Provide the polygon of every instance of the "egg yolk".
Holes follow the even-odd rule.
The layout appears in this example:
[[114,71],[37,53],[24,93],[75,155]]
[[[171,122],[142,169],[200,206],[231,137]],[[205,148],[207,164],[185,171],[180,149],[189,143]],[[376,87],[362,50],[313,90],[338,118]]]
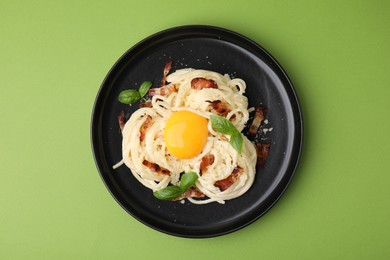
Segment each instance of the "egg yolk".
[[188,111],[183,110],[174,113],[167,121],[164,133],[164,137],[165,143],[169,152],[174,156],[181,159],[188,159],[194,157],[200,153],[204,147],[207,141],[208,135],[208,119],[205,118],[195,113]]

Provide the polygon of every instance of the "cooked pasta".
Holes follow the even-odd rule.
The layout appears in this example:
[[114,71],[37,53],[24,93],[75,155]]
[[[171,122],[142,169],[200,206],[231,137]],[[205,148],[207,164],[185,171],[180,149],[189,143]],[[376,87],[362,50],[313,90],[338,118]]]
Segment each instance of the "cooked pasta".
[[[166,79],[170,83],[159,88],[148,90],[152,97],[149,107],[143,107],[134,112],[126,123],[122,132],[123,136],[122,149],[123,163],[129,168],[136,179],[145,186],[154,191],[160,190],[170,185],[178,185],[182,172],[193,172],[197,173],[196,189],[207,197],[201,199],[188,197],[189,201],[196,204],[203,204],[213,202],[225,203],[224,201],[236,198],[245,193],[251,186],[255,178],[256,150],[253,144],[243,135],[243,144],[241,153],[237,152],[229,142],[230,136],[222,134],[214,130],[209,119],[211,115],[218,115],[229,120],[240,133],[249,121],[248,101],[245,95],[246,83],[241,79],[232,79],[227,75],[222,75],[212,71],[189,69],[181,69],[169,75]],[[182,158],[172,155],[164,137],[164,132],[169,118],[178,111],[189,111],[207,120],[207,128],[208,132],[205,143],[200,152],[190,158]],[[194,124],[194,131],[199,128]]]

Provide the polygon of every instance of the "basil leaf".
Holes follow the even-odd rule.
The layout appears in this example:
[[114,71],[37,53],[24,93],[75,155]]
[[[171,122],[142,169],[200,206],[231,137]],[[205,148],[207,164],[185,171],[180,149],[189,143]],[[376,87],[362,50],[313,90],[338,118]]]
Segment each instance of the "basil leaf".
[[240,132],[237,131],[231,135],[229,143],[230,143],[235,150],[239,153],[241,153],[242,150],[243,140],[242,136]]
[[157,199],[164,200],[170,200],[175,198],[181,195],[183,192],[182,188],[178,186],[168,186],[160,190],[153,192],[153,194]]
[[141,99],[139,92],[136,90],[132,89],[128,89],[123,91],[119,94],[118,99],[121,103],[127,104],[131,104]]
[[146,81],[142,83],[138,91],[140,95],[141,98],[145,96],[152,85],[152,82],[150,81]]
[[180,181],[180,186],[175,185],[173,186],[168,186],[160,190],[153,192],[153,194],[157,199],[164,200],[169,200],[174,199],[181,195],[183,193],[187,191],[188,189],[194,185],[198,178],[197,174],[194,172],[190,172],[183,174]]
[[183,174],[180,181],[180,186],[183,191],[184,192],[188,190],[188,189],[194,185],[198,178],[198,175],[194,172],[190,172]]
[[232,122],[223,117],[212,115],[211,114],[210,119],[211,123],[214,130],[223,134],[230,135],[230,143],[235,150],[239,153],[241,153],[242,149],[243,139],[241,134],[235,127]]
[[227,134],[230,135],[237,131],[234,125],[228,120],[226,118],[214,115],[211,115],[210,118],[212,126],[214,130],[223,134]]

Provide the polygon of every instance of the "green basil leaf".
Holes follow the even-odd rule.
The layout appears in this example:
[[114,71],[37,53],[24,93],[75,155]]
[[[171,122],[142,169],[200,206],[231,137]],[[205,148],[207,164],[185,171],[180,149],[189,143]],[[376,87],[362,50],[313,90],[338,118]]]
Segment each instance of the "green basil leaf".
[[194,172],[190,172],[183,174],[180,181],[180,186],[183,191],[184,192],[188,190],[188,189],[194,185],[198,178],[198,175]]
[[141,99],[140,95],[137,90],[132,89],[128,89],[123,91],[119,94],[118,99],[121,103],[127,104],[131,104]]
[[160,190],[153,192],[153,194],[157,199],[164,200],[170,200],[175,198],[181,195],[183,192],[182,188],[178,186],[168,186]]
[[146,81],[144,82],[143,82],[139,88],[139,90],[138,91],[141,97],[141,98],[145,96],[152,85],[152,82],[150,81]]
[[198,175],[194,172],[189,172],[182,175],[180,183],[180,186],[168,186],[160,190],[154,192],[153,195],[157,198],[161,200],[171,200],[176,198],[186,191],[191,187],[194,185],[198,178]]
[[231,135],[230,139],[230,143],[235,150],[239,153],[241,153],[243,144],[243,140],[242,136],[240,132],[237,131]]
[[219,116],[211,115],[210,118],[213,129],[223,134],[230,135],[230,143],[235,150],[240,154],[242,150],[243,140],[241,133],[236,129],[232,122],[231,122],[225,118]]
[[211,115],[210,118],[212,126],[214,130],[223,134],[227,134],[230,135],[237,131],[233,123],[226,119],[226,118],[214,115]]

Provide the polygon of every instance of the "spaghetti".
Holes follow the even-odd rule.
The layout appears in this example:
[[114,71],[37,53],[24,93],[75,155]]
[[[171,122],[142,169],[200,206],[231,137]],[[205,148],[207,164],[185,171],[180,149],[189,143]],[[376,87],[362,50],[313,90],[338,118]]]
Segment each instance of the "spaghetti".
[[[225,118],[231,122],[239,132],[243,130],[249,119],[248,102],[247,97],[244,96],[246,85],[242,79],[232,79],[227,75],[205,70],[181,69],[167,76],[166,80],[170,83],[159,88],[149,90],[149,94],[152,98],[147,105],[134,112],[125,124],[122,132],[123,136],[122,149],[123,163],[129,168],[136,179],[145,186],[154,191],[160,190],[170,185],[178,185],[182,172],[194,172],[199,176],[195,184],[197,193],[204,194],[208,198],[200,199],[189,196],[188,200],[196,204],[204,204],[212,202],[224,203],[225,201],[239,197],[251,187],[255,178],[256,152],[255,146],[243,135],[243,144],[241,153],[237,152],[229,142],[230,136],[222,134],[214,130],[209,119],[211,115],[218,115]],[[208,134],[206,143],[201,152],[192,158],[186,159],[177,158],[170,153],[164,138],[164,132],[168,119],[176,112],[182,110],[189,111],[207,119]]]

